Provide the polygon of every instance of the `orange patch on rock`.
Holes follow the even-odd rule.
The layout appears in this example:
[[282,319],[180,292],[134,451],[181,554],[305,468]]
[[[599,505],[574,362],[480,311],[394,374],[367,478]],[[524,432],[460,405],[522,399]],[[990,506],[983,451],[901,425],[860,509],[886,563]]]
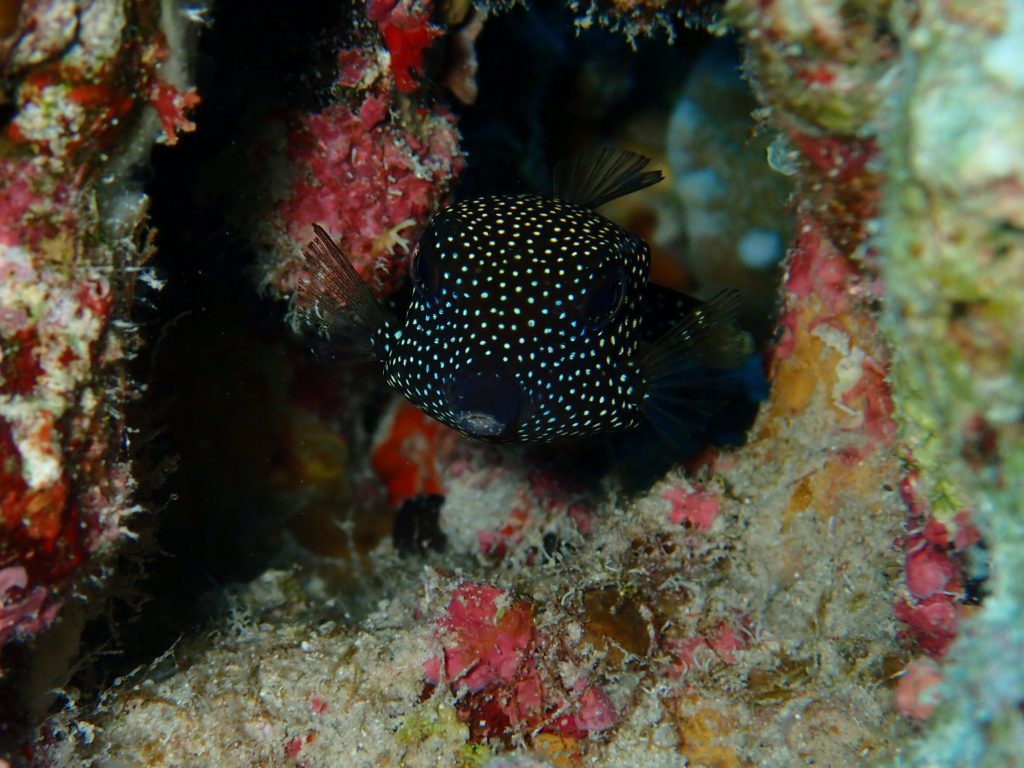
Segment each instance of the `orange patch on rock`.
[[374,448],[371,461],[374,470],[387,487],[389,503],[396,508],[406,500],[421,494],[444,494],[436,464],[440,446],[456,433],[428,416],[410,403],[402,402],[396,410],[388,432],[384,439]]
[[858,498],[866,500],[876,498],[878,493],[878,466],[863,462],[846,462],[841,454],[830,458],[820,470],[802,478],[796,484],[783,513],[782,533],[786,532],[798,515],[811,510],[822,520],[826,521],[833,516],[845,498]]
[[581,768],[583,764],[579,740],[571,737],[552,733],[541,733],[534,737],[533,742],[534,749],[549,763],[557,768]]
[[819,386],[828,392],[833,385],[838,354],[828,349],[821,339],[813,334],[814,322],[820,318],[822,307],[812,298],[804,306],[788,314],[786,331],[789,339],[786,356],[777,356],[773,362],[771,374],[772,388],[772,406],[783,415],[790,416],[800,413],[807,408]]
[[737,727],[735,720],[723,713],[708,706],[701,706],[699,697],[691,695],[677,700],[672,708],[679,737],[679,751],[687,760],[687,764],[703,766],[705,768],[746,768],[750,764],[740,758],[734,749],[723,743]]

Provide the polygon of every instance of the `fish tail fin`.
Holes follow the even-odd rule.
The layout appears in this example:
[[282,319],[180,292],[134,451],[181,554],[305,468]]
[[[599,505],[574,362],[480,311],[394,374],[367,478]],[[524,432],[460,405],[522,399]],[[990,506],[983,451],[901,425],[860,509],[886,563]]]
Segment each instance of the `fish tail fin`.
[[553,193],[555,198],[583,207],[596,208],[605,203],[657,183],[663,179],[661,171],[643,171],[650,161],[647,157],[619,148],[606,146],[581,152],[556,165],[553,175]]
[[641,410],[656,431],[669,443],[674,442],[665,435],[691,436],[706,428],[714,416],[741,392],[742,384],[736,370],[753,351],[750,336],[736,326],[735,319],[740,303],[738,291],[727,290],[702,303],[662,336],[643,354],[640,364],[647,386]]
[[315,238],[305,248],[305,273],[300,276],[294,299],[295,314],[323,337],[343,336],[348,338],[362,351],[379,358],[386,333],[394,324],[394,319],[372,293],[345,255],[322,227],[314,223]]

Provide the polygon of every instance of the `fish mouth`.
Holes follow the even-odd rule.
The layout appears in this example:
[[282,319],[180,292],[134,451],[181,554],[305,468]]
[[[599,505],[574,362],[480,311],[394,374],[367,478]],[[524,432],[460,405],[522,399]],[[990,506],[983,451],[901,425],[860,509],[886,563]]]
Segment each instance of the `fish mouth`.
[[500,438],[508,429],[508,424],[488,413],[476,411],[470,412],[454,413],[456,428],[477,438]]
[[454,426],[469,436],[487,440],[499,440],[509,435],[517,423],[525,404],[525,397],[514,376],[504,369],[497,367],[471,369],[457,373],[448,389],[447,399]]

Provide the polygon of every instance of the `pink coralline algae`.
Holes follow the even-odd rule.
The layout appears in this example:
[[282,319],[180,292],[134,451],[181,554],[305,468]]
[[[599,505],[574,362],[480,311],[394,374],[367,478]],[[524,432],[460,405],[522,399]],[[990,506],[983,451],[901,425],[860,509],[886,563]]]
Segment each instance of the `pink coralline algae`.
[[329,703],[318,696],[315,695],[310,698],[310,708],[313,713],[318,715],[325,714],[329,708]]
[[928,542],[918,542],[916,549],[907,556],[906,573],[906,585],[911,594],[917,599],[926,599],[941,591],[956,591],[958,574],[959,569],[947,554]]
[[896,600],[894,608],[896,617],[907,625],[908,634],[913,637],[918,647],[934,659],[942,658],[955,638],[960,615],[964,578],[961,562],[954,556],[977,543],[979,535],[966,514],[959,515],[951,522],[957,531],[951,536],[947,526],[936,519],[927,516],[927,508],[918,491],[916,476],[910,473],[901,485],[901,494],[908,508],[912,531],[901,541],[906,551],[905,582],[907,593]]
[[919,648],[935,658],[942,657],[956,636],[958,621],[957,602],[954,596],[941,594],[937,594],[923,600],[901,599],[895,604],[894,611],[896,618],[907,625]]
[[[147,207],[144,195],[123,178],[159,135],[159,128],[143,115],[155,108],[169,143],[192,126],[185,114],[198,100],[165,65],[174,57],[181,64],[184,51],[170,49],[158,9],[142,3],[128,5],[29,3],[17,15],[17,46],[0,64],[8,89],[10,116],[0,137],[0,646],[12,638],[28,638],[51,623],[86,574],[96,575],[125,533],[133,485],[123,448],[125,441],[124,407],[133,390],[124,365],[137,343],[128,316],[135,278],[147,248],[142,229]],[[61,21],[63,12],[72,14],[70,27]]]
[[432,683],[446,678],[454,688],[477,692],[490,685],[514,683],[528,662],[528,653],[534,641],[533,619],[530,605],[522,601],[513,601],[507,593],[495,587],[474,583],[464,583],[455,589],[445,615],[438,624],[443,639],[447,638],[443,659],[436,657],[424,664],[427,677]]
[[297,758],[303,746],[303,739],[300,737],[295,737],[286,743],[284,750],[286,757],[293,759]]
[[672,487],[662,492],[661,498],[671,503],[670,519],[673,524],[684,524],[696,530],[705,531],[710,529],[719,513],[720,505],[718,498],[711,494],[695,488],[688,488]]
[[532,729],[578,738],[588,733],[605,730],[617,724],[617,714],[606,694],[599,688],[578,680],[568,692],[544,678],[537,663],[545,641],[535,630],[532,605],[524,600],[516,600],[500,588],[466,581],[455,589],[445,614],[437,623],[438,638],[444,646],[443,656],[431,657],[424,665],[425,675],[430,686],[446,682],[459,697],[457,708],[460,718],[469,725],[474,738],[481,741],[491,737],[507,738],[514,732]]
[[559,733],[576,738],[581,738],[590,733],[599,733],[615,726],[618,721],[618,716],[609,698],[603,689],[596,687],[586,687],[582,680],[573,687],[577,697],[574,703],[574,713],[557,716],[546,730]]
[[[75,199],[79,189],[67,179],[56,178],[49,172],[46,161],[38,158],[3,158],[0,163],[0,245],[38,247],[42,240],[57,237],[58,233],[70,231],[74,225],[76,208],[79,202]],[[19,268],[10,259],[4,266],[12,278],[25,275],[27,267]],[[0,307],[0,312],[11,312],[5,307]],[[52,205],[43,204],[48,200]]]
[[29,575],[23,566],[12,566],[0,570],[0,647],[17,631],[25,633],[33,633],[46,626],[52,621],[60,605],[52,602],[44,608],[47,596],[45,589],[38,587],[27,589]]
[[[277,208],[291,240],[298,245],[309,240],[311,222],[317,222],[330,231],[364,277],[370,277],[380,255],[399,256],[407,252],[427,217],[436,209],[451,177],[462,168],[453,119],[443,113],[431,116],[431,129],[422,135],[407,131],[386,118],[387,102],[384,97],[370,94],[356,107],[340,103],[295,125],[290,136],[288,158],[295,174],[289,193]],[[379,281],[377,287],[394,286],[404,275],[404,262],[395,258],[389,265],[380,261],[387,274],[371,275]]]
[[365,8],[366,17],[377,26],[338,53],[337,101],[318,113],[295,113],[287,119],[287,145],[283,151],[289,182],[266,192],[275,202],[267,227],[259,235],[265,251],[266,285],[283,296],[293,292],[301,269],[300,251],[311,238],[311,223],[319,223],[333,236],[359,272],[379,294],[389,294],[402,282],[407,270],[407,255],[431,215],[446,201],[452,183],[464,167],[454,115],[441,104],[424,100],[417,86],[425,49],[445,31],[430,23],[431,4],[406,0],[373,0]]
[[824,300],[827,308],[826,316],[842,314],[851,308],[854,289],[860,279],[855,266],[825,238],[820,223],[809,215],[800,219],[797,237],[790,253],[785,281],[785,290],[797,297],[813,297]]
[[830,179],[835,184],[842,184],[856,179],[864,174],[867,165],[878,154],[874,141],[849,140],[828,136],[815,136],[790,129],[789,136],[818,171]]
[[285,229],[285,243],[273,232],[267,235],[281,253],[268,263],[268,284],[285,294],[293,290],[297,276],[298,254],[311,237],[311,223],[322,224],[374,289],[386,295],[401,283],[406,271],[406,255],[429,217],[445,200],[451,183],[464,165],[453,115],[441,105],[419,106],[414,99],[412,74],[420,66],[423,48],[442,32],[428,24],[429,8],[390,2],[373,2],[366,8],[370,19],[378,23],[389,51],[370,39],[339,52],[338,102],[315,114],[296,114],[290,119],[286,155],[291,180],[282,195],[274,189],[276,229]]
[[[114,367],[123,354],[118,340],[107,335],[113,315],[113,297],[107,276],[98,270],[52,268],[35,251],[71,237],[79,204],[54,213],[41,198],[22,208],[17,187],[7,198],[0,187],[0,210],[9,209],[0,243],[0,415],[0,562],[23,570],[5,572],[28,576],[29,581],[13,588],[23,596],[15,602],[24,608],[26,600],[39,601],[45,591],[36,587],[57,587],[30,611],[6,609],[0,641],[10,636],[12,627],[30,633],[46,625],[55,614],[62,586],[97,548],[118,536],[115,512],[131,485],[123,468],[103,464],[108,440],[117,440],[120,428],[102,407],[103,398],[119,393],[117,389],[103,390],[90,383],[94,371]],[[89,199],[78,190],[67,198],[80,202]],[[41,186],[62,186],[63,182],[43,182]]]
[[[796,300],[779,321],[784,331],[775,352],[776,361],[789,359],[793,378],[780,368],[774,384],[787,392],[786,397],[799,404],[806,396],[810,382],[803,373],[796,375],[801,366],[800,356],[810,348],[797,346],[797,335],[802,324],[816,343],[843,355],[830,390],[835,408],[846,415],[843,431],[850,435],[851,441],[838,449],[838,457],[852,467],[873,452],[892,445],[896,437],[894,409],[888,377],[888,360],[860,349],[851,339],[866,332],[877,334],[874,321],[854,310],[867,305],[876,292],[874,275],[842,255],[824,236],[826,231],[810,216],[804,215],[790,261],[784,287]],[[923,528],[921,533],[906,536],[900,543],[908,549],[906,579],[908,593],[894,601],[895,617],[904,623],[919,648],[933,657],[942,657],[956,635],[962,579],[959,565],[951,556],[950,547],[935,542],[935,520],[928,523],[923,501],[914,497],[912,475],[903,482],[903,496],[910,512],[910,526]],[[846,167],[828,152],[819,157],[822,163],[836,162]],[[855,166],[862,169],[867,160],[859,154]]]
[[690,639],[666,642],[666,649],[675,657],[677,664],[672,671],[673,675],[682,676],[704,656],[714,658],[725,664],[736,664],[736,652],[745,648],[747,644],[743,636],[727,623],[724,622]]
[[937,687],[943,678],[938,664],[929,658],[925,657],[913,661],[898,680],[895,692],[895,706],[902,715],[917,720],[928,720],[939,700]]
[[[816,354],[815,349],[823,345],[836,360],[830,394],[835,408],[846,416],[842,429],[852,437],[839,453],[848,463],[855,463],[874,451],[893,444],[896,432],[894,410],[888,378],[888,357],[883,348],[876,348],[869,354],[868,347],[857,339],[877,332],[876,324],[866,309],[878,291],[875,274],[848,258],[827,239],[827,229],[813,217],[805,214],[800,221],[798,233],[790,254],[784,286],[792,301],[780,318],[780,338],[771,355],[774,361],[795,358],[788,369],[780,369],[781,380],[776,384],[787,389],[786,397],[799,407],[806,404],[804,398],[823,382],[806,375],[814,373],[810,365],[805,365],[802,356]],[[807,338],[802,349],[797,350],[797,338],[801,333]]]

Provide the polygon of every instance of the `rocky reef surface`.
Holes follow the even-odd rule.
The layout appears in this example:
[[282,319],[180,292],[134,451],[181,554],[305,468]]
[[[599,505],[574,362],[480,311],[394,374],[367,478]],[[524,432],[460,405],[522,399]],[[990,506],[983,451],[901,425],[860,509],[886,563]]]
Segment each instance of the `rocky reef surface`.
[[[199,99],[186,80],[191,26],[179,7],[100,2],[9,2],[0,9],[3,127],[0,139],[0,573],[0,675],[28,663],[13,644],[48,629],[60,614],[65,631],[79,631],[83,616],[98,609],[120,549],[133,538],[130,518],[138,509],[128,447],[137,431],[124,415],[138,388],[127,373],[127,363],[139,346],[131,312],[138,284],[160,282],[146,264],[153,247],[147,220],[148,201],[135,172],[145,164],[154,141],[173,145],[181,133],[194,129],[187,114]],[[4,696],[4,718],[16,716],[17,698]]]
[[[113,0],[0,3],[0,64],[4,76],[0,198],[0,635],[5,760],[24,765],[678,766],[813,765],[1004,766],[1024,752],[1024,529],[1021,476],[1024,153],[1024,14],[1011,3],[876,2],[569,3],[564,26],[628,43],[623,61],[651,56],[643,40],[733,34],[749,91],[695,54],[658,110],[631,113],[612,71],[613,43],[575,70],[557,69],[581,50],[551,33],[552,18],[494,4],[371,0],[285,23],[269,12]],[[670,183],[635,205],[608,209],[653,242],[657,270],[687,289],[740,279],[778,301],[759,360],[771,387],[746,434],[639,482],[609,469],[588,447],[510,448],[471,442],[384,393],[370,369],[289,330],[284,306],[302,270],[301,250],[314,220],[331,229],[377,296],[400,303],[409,249],[432,212],[481,180],[471,147],[502,143],[506,126],[485,123],[489,80],[477,73],[516,17],[552,56],[522,63],[575,74],[563,115],[588,113],[594,132],[664,160]],[[532,131],[553,131],[540,105],[556,78],[507,93]],[[173,189],[170,158],[145,178],[153,142],[172,145],[161,152],[187,168]],[[133,588],[151,600],[135,618],[122,604]],[[250,310],[259,293],[278,303],[268,320]],[[717,88],[735,109],[715,108]],[[687,226],[667,226],[681,209]]]

